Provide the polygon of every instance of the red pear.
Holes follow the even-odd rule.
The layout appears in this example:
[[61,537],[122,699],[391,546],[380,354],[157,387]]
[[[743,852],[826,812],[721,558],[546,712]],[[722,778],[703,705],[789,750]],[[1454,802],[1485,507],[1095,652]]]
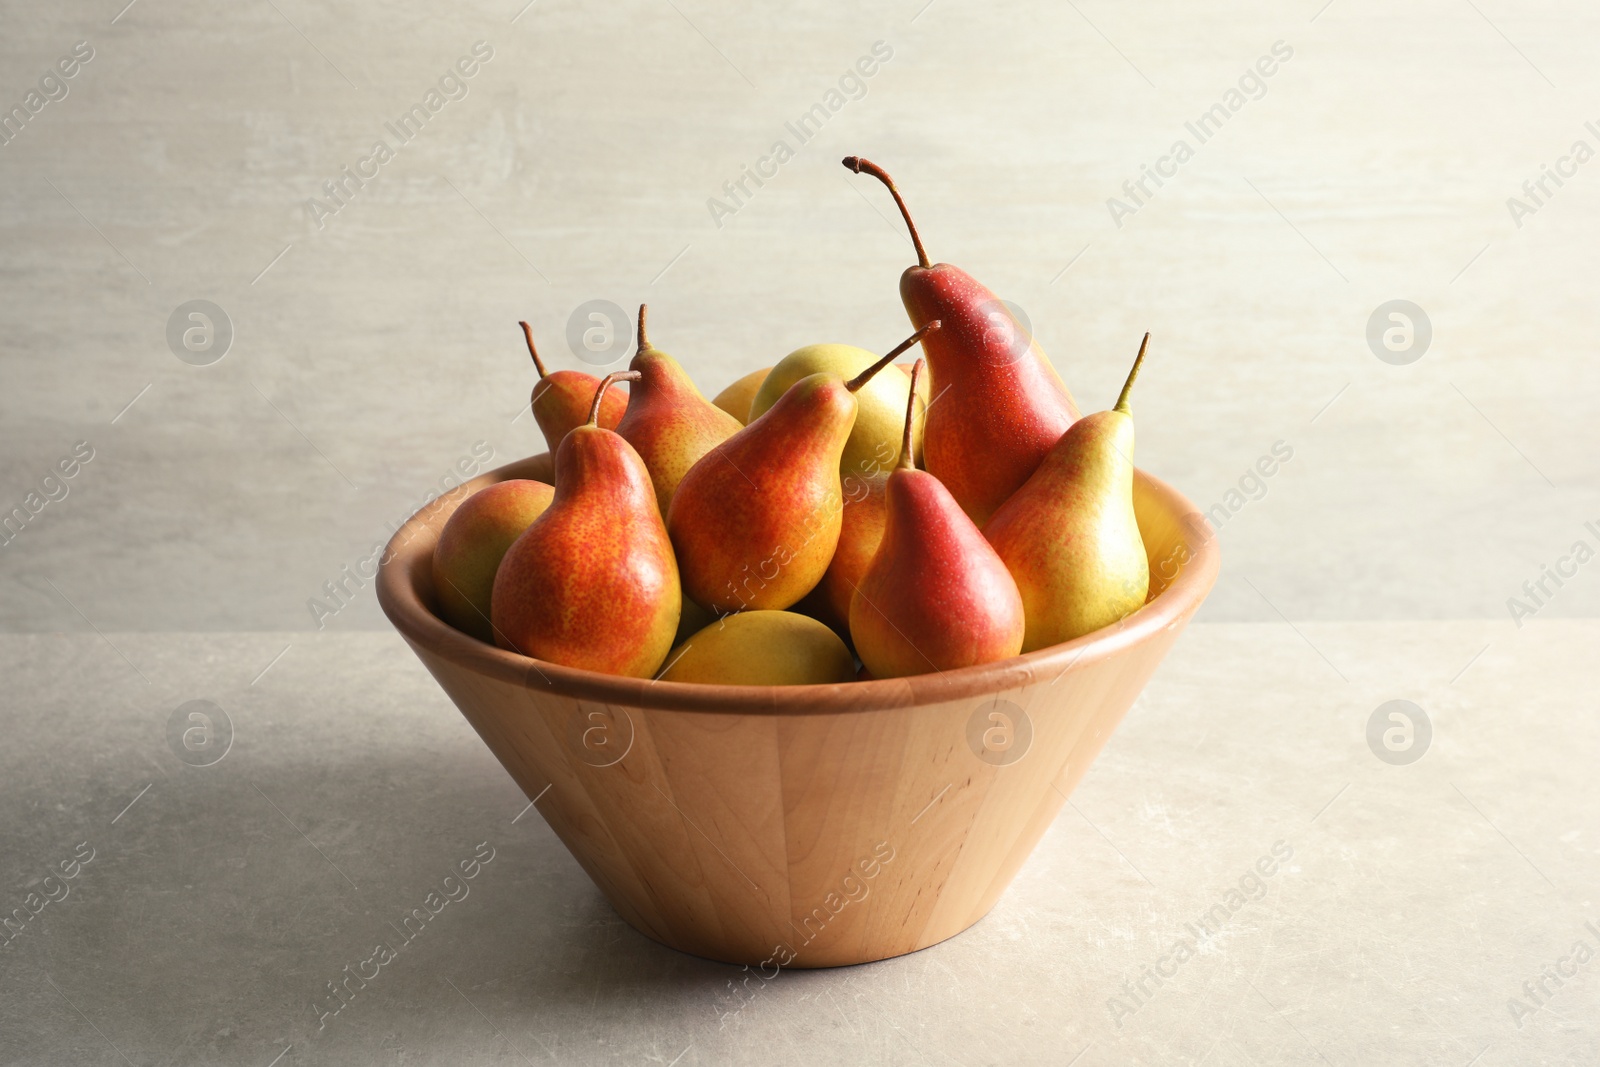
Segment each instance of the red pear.
[[885,493],[886,522],[879,548],[857,589],[850,610],[850,629],[858,656],[871,676],[881,679],[955,669],[1012,657],[1021,650],[1025,628],[1022,597],[1004,563],[935,475],[911,466],[909,437],[915,392],[907,410],[907,437],[900,466],[890,474]]
[[1072,397],[1042,351],[995,294],[964,271],[947,263],[931,264],[903,200],[887,172],[869,161],[852,156],[842,161],[850,171],[873,175],[888,187],[910,231],[918,261],[901,275],[901,297],[914,327],[937,318],[944,328],[923,342],[935,403],[929,409],[923,440],[924,467],[941,481],[967,514],[980,528],[1007,498],[1024,483],[1080,412]]
[[876,373],[939,324],[929,323],[874,365],[847,382],[834,373],[815,373],[793,384],[766,412],[710,451],[686,473],[675,492],[666,521],[681,569],[684,593],[698,603],[720,613],[753,609],[785,609],[795,604],[818,584],[835,552],[841,523],[840,459],[858,410],[856,392]]
[[[549,451],[553,456],[566,434],[586,421],[590,405],[600,380],[583,372],[571,370],[548,372],[536,350],[529,324],[525,321],[519,323],[524,333],[529,351],[539,376],[531,394],[530,404],[536,421],[545,437]],[[626,394],[608,391],[604,397],[598,423],[601,428],[615,429],[624,414],[628,401]]]
[[[857,587],[865,575],[882,539],[886,518],[885,492],[891,468],[873,468],[858,474],[844,474],[842,480],[843,503],[839,542],[832,560],[817,590],[821,602],[815,606],[818,618],[848,633],[850,607]],[[927,373],[913,374],[915,364],[896,364],[910,379],[911,395],[917,397],[918,423],[912,434],[913,441],[919,441],[928,406]]]
[[678,570],[645,463],[623,437],[598,425],[605,391],[617,379],[638,377],[632,370],[606,376],[595,391],[587,423],[572,430],[562,441],[555,458],[556,486],[551,505],[508,550],[494,581],[491,614],[497,644],[529,656],[570,667],[638,677],[653,677],[672,645],[682,607]]
[[638,322],[638,350],[629,367],[642,375],[630,390],[626,412],[615,429],[643,458],[653,481],[661,514],[666,516],[675,490],[690,467],[711,449],[740,430],[742,423],[705,399],[682,366],[673,357],[651,346],[646,334],[646,305],[640,305]]

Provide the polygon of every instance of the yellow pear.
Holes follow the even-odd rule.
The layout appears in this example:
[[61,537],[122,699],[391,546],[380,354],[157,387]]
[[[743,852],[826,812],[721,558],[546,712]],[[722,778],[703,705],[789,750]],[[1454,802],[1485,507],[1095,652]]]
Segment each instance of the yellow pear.
[[671,651],[658,680],[720,685],[797,685],[853,682],[856,676],[855,660],[841,639],[828,626],[814,619],[787,611],[755,610],[729,615],[703,629]]
[[750,373],[740,378],[722,390],[713,400],[713,404],[730,414],[742,424],[747,424],[752,403],[757,392],[772,368],[768,367]]
[[1115,408],[1083,417],[1073,423],[1046,455],[1036,471],[991,517],[982,531],[1015,580],[1023,602],[1025,618],[1024,653],[1068,641],[1117,622],[1146,603],[1149,581],[1148,560],[1133,506],[1134,423],[1127,400],[1150,339],[1147,333]]
[[[899,459],[904,416],[911,388],[911,377],[899,366],[888,366],[856,394],[860,408],[840,461],[841,476],[868,477],[894,469]],[[795,383],[813,374],[827,373],[848,381],[878,361],[880,357],[865,349],[843,344],[813,344],[793,351],[772,368],[756,393],[749,412],[749,422],[761,416]],[[913,442],[920,447],[920,433]]]

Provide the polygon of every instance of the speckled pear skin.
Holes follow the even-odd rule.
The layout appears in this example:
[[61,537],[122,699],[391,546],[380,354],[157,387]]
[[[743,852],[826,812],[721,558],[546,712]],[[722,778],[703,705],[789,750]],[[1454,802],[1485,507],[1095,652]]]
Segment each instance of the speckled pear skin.
[[1045,458],[1035,473],[993,516],[983,532],[1014,577],[1023,600],[1028,625],[1022,649],[1026,653],[1067,641],[1116,622],[1145,604],[1149,583],[1149,562],[1133,509],[1134,420],[1117,409],[1094,413],[1075,422]]
[[[600,380],[591,375],[573,370],[557,370],[539,379],[533,388],[530,401],[533,413],[552,454],[557,452],[562,441],[570,431],[587,422],[588,412]],[[608,390],[602,401],[599,424],[603,429],[615,429],[623,417],[629,401],[628,394],[614,388]]]
[[[530,404],[535,419],[546,439],[549,452],[554,455],[565,436],[573,429],[590,421],[590,409],[601,380],[582,372],[569,370],[549,372],[538,353],[531,325],[526,321],[519,321],[527,349],[539,377],[531,393]],[[601,427],[612,430],[619,422],[627,404],[627,395],[615,390],[608,390],[603,396],[598,422]]]
[[815,374],[793,385],[766,413],[711,450],[683,476],[666,519],[680,567],[685,595],[716,612],[789,608],[820,582],[837,545],[841,519],[840,456],[856,416],[857,400],[836,375]]
[[550,506],[510,548],[500,566],[493,588],[491,610],[497,644],[532,657],[576,668],[644,678],[654,676],[672,645],[680,615],[681,595],[678,570],[645,463],[622,437],[596,425],[575,428],[562,442],[555,459],[556,490]]
[[930,267],[911,266],[899,281],[902,300],[914,327],[938,318],[943,327],[923,340],[932,394],[940,399],[929,408],[923,438],[924,468],[940,479],[971,519],[981,528],[1000,505],[1022,485],[1079,414],[1077,405],[1035,341],[1029,338],[1024,352],[996,295],[961,269],[941,262]]
[[498,567],[512,544],[550,505],[554,490],[550,485],[535,480],[511,479],[482,489],[460,504],[442,529],[433,553],[433,576],[440,616],[457,628],[491,644],[493,639],[490,623],[491,593]]
[[849,618],[852,638],[862,663],[875,678],[894,678],[954,669],[1015,657],[1022,646],[1024,631],[1023,601],[1010,574],[983,536],[936,477],[924,471],[900,467],[889,475],[885,495],[885,526],[880,545],[852,601]]
[[981,528],[997,508],[1027,480],[1059,437],[1080,414],[1075,401],[1035,340],[1022,332],[996,294],[962,270],[947,263],[931,263],[904,200],[887,172],[870,161],[852,155],[841,161],[852,173],[868,173],[886,186],[903,216],[919,262],[904,271],[899,282],[902,301],[915,328],[937,319],[943,327],[923,339],[933,397],[923,434],[923,468],[939,478],[971,519]]
[[742,423],[705,399],[681,365],[666,352],[646,346],[637,353],[629,366],[643,376],[632,384],[625,413],[615,429],[643,459],[653,481],[660,514],[667,515],[673,495],[685,474],[703,455],[741,429]]
[[839,540],[833,557],[818,588],[822,596],[821,610],[827,617],[826,621],[842,629],[848,629],[851,604],[856,590],[866,574],[883,536],[886,520],[885,492],[889,473],[884,471],[870,477],[847,476],[842,480],[843,502]]

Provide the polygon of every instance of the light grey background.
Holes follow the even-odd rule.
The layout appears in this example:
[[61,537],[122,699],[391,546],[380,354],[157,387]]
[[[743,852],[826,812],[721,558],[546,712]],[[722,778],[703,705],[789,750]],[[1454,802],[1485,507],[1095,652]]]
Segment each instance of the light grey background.
[[[119,18],[87,7],[7,12],[3,100],[11,101],[81,38],[97,55],[0,155],[5,389],[0,504],[16,504],[79,438],[97,449],[85,474],[4,552],[0,624],[23,632],[84,626],[46,577],[103,629],[310,629],[307,602],[482,439],[503,459],[543,449],[530,418],[511,421],[532,382],[515,320],[529,317],[553,364],[582,367],[562,342],[569,313],[589,298],[652,303],[657,342],[681,358],[708,393],[804,343],[835,339],[883,349],[908,330],[895,283],[910,254],[884,190],[838,166],[847,151],[874,157],[899,177],[934,256],[963,266],[1027,311],[1039,338],[1087,409],[1109,406],[1143,329],[1156,338],[1137,398],[1140,461],[1208,507],[1281,438],[1296,457],[1223,532],[1226,566],[1207,619],[1509,618],[1505,602],[1600,516],[1594,452],[1600,408],[1588,255],[1595,242],[1598,167],[1586,167],[1518,230],[1505,201],[1587,132],[1596,14],[1577,5],[1481,12],[1461,0],[1390,11],[1371,5],[1236,4],[1192,16],[1175,7],[933,5],[792,11],[676,10],[664,0],[587,8],[542,0],[511,23],[516,7],[209,6],[142,0]],[[304,206],[481,39],[495,58],[321,231]],[[1117,229],[1105,204],[1280,39],[1294,55],[1152,201]],[[758,157],[880,39],[895,55],[739,213],[716,227],[705,202]],[[221,363],[197,369],[175,359],[164,341],[168,314],[193,297],[223,306],[238,335]],[[1364,340],[1369,313],[1392,298],[1415,300],[1433,320],[1432,348],[1410,367],[1380,363]],[[1585,576],[1555,598],[1550,615],[1593,615],[1600,583]],[[340,628],[385,628],[370,594],[335,621]]]
[[[1518,226],[1506,202],[1600,123],[1596,9],[1576,2],[1319,0],[1191,5],[902,3],[754,7],[687,2],[391,5],[113,1],[0,7],[0,106],[10,108],[79,40],[96,54],[0,155],[0,511],[19,505],[81,440],[95,457],[0,555],[0,664],[4,665],[0,909],[10,909],[81,839],[100,849],[77,888],[0,957],[0,1062],[260,1063],[422,1061],[978,1063],[1111,1063],[1600,1063],[1600,978],[1584,971],[1536,1021],[1513,1027],[1505,1002],[1581,935],[1596,871],[1592,650],[1600,570],[1584,567],[1520,630],[1506,604],[1600,520],[1593,253],[1600,231],[1600,161],[1585,164]],[[1141,464],[1210,507],[1281,439],[1295,454],[1221,530],[1224,571],[1200,618],[994,916],[951,945],[877,968],[791,978],[725,1028],[716,994],[733,972],[657,950],[615,920],[518,794],[382,619],[368,585],[319,632],[307,605],[484,441],[500,463],[544,448],[524,405],[533,380],[515,320],[529,318],[553,366],[584,367],[563,341],[570,313],[589,299],[651,303],[653,340],[683,361],[707,394],[804,343],[838,340],[883,350],[908,332],[895,284],[911,253],[884,190],[838,166],[847,152],[878,160],[900,180],[933,257],[961,265],[1020,307],[1086,410],[1109,406],[1144,329],[1155,337],[1135,398]],[[304,1007],[380,924],[483,838],[502,848],[441,958],[418,960],[328,1037]],[[1223,946],[1121,1030],[1108,1025],[1103,1000],[1278,837],[1293,841],[1304,864]],[[495,56],[323,229],[305,207],[481,39]],[[880,40],[894,55],[738,213],[716,225],[706,205]],[[1281,40],[1294,54],[1145,206],[1116,226],[1106,205]],[[233,716],[237,748],[213,768],[183,767],[163,738],[173,708],[203,696]],[[1373,708],[1403,697],[1433,716],[1433,752],[1409,768],[1380,763],[1362,739]],[[194,298],[225,308],[236,334],[223,360],[196,368],[168,350],[168,316]],[[1434,338],[1419,362],[1394,367],[1367,347],[1368,316],[1393,298],[1425,308]]]

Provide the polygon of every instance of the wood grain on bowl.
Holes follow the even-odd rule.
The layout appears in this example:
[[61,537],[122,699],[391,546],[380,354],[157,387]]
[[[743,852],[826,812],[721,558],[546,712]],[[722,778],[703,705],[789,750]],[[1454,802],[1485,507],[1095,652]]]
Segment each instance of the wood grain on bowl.
[[450,627],[435,615],[429,563],[437,533],[456,505],[479,488],[507,478],[550,479],[549,457],[537,456],[487,473],[417,515],[396,533],[378,579],[379,601],[397,629],[623,918],[646,936],[694,955],[765,968],[835,966],[898,956],[952,937],[984,916],[1008,885],[1211,587],[1219,567],[1218,545],[1197,509],[1168,485],[1140,471],[1135,487],[1136,513],[1151,565],[1151,599],[1121,623],[1070,642],[997,663],[911,678],[795,687],[710,686],[613,677],[542,662],[485,644]]

